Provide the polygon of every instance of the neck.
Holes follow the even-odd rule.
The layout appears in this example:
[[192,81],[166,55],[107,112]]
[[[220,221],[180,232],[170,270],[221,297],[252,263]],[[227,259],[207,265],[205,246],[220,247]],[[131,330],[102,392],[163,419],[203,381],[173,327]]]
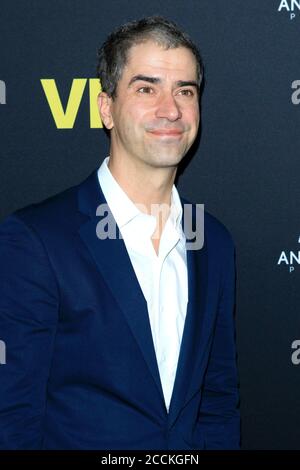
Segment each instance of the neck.
[[175,167],[159,168],[137,162],[133,162],[123,159],[116,159],[111,155],[108,166],[113,176],[131,200],[137,205],[141,205],[141,209],[144,208],[144,212],[151,213],[151,209],[152,205],[166,205],[170,206],[171,202],[171,194],[176,174],[177,168]]
[[114,178],[132,201],[138,206],[140,210],[156,217],[156,227],[152,237],[152,243],[157,256],[158,254],[161,235],[170,212],[172,187],[176,176],[177,167],[170,167],[162,168],[152,167],[143,162],[133,161],[131,159],[119,158],[114,158],[113,152],[110,157],[108,166]]

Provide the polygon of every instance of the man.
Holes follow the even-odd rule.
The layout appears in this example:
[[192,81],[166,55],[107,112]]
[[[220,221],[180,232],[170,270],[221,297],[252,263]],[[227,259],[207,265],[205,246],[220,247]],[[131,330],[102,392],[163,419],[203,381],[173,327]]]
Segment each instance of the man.
[[[99,74],[103,89],[98,98],[100,115],[110,134],[110,157],[81,184],[41,203],[21,210],[6,219],[0,230],[0,330],[7,352],[6,364],[0,369],[0,448],[11,449],[239,449],[239,421],[236,358],[233,317],[234,297],[234,247],[229,233],[216,219],[205,213],[204,246],[200,249],[187,249],[187,238],[183,230],[185,205],[181,202],[174,184],[177,167],[195,140],[199,124],[199,93],[202,76],[201,60],[197,49],[188,37],[172,23],[159,16],[124,25],[107,39],[99,53]],[[117,236],[107,236],[103,228],[108,220],[117,224]]]

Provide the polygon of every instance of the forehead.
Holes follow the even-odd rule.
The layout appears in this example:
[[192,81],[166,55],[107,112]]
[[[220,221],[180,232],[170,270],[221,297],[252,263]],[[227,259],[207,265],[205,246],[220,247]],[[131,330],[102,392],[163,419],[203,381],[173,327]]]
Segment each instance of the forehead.
[[190,79],[195,80],[197,75],[197,67],[196,60],[192,52],[188,49],[184,47],[173,48],[167,49],[151,41],[132,46],[128,53],[128,58],[126,66],[124,68],[123,75],[129,76],[138,73],[155,73],[160,75],[169,74],[176,76],[176,79],[180,79],[185,80]]

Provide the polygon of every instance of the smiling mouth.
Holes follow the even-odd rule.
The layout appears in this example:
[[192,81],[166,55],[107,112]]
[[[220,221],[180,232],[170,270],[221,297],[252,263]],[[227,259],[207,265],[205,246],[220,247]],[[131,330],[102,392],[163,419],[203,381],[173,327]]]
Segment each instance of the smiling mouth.
[[183,131],[176,129],[156,129],[158,130],[154,130],[148,131],[152,134],[156,136],[176,137],[180,137],[183,133]]

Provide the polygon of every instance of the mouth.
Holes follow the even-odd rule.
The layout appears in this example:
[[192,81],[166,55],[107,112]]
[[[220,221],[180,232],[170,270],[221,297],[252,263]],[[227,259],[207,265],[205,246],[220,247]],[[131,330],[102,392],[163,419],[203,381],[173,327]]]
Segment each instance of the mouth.
[[147,131],[151,134],[158,137],[176,137],[178,138],[182,136],[183,132],[182,130],[176,129],[157,129],[155,130]]

